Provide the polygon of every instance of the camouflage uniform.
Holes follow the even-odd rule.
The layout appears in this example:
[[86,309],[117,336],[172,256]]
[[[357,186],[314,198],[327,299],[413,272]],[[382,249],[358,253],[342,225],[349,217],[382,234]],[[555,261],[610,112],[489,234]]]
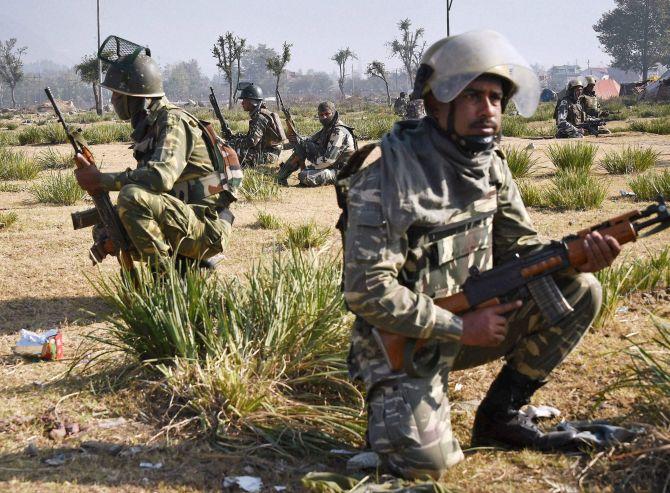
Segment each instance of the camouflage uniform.
[[265,104],[261,103],[255,109],[250,112],[249,128],[247,134],[238,139],[237,146],[242,166],[254,166],[258,164],[272,163],[276,162],[282,149],[281,142],[281,138],[274,129],[272,113],[266,108]]
[[[583,94],[580,96],[579,101],[588,119],[589,118],[599,118],[607,116],[607,112],[601,112],[599,99],[596,95],[594,90],[589,90],[585,87]],[[598,129],[598,134],[611,134],[610,130],[601,126]]]
[[580,138],[584,136],[575,125],[586,122],[587,117],[579,101],[574,101],[568,93],[557,105],[556,112],[556,123],[557,129],[556,138]]
[[[354,152],[354,138],[350,127],[344,124],[335,112],[333,122],[310,137],[296,144],[294,152],[282,166],[278,176],[278,180],[285,180],[300,167],[304,167],[298,174],[299,183],[304,186],[313,187],[334,184],[338,169]],[[305,161],[312,163],[305,167]]]
[[395,101],[393,107],[394,114],[403,118],[406,116],[407,111],[407,107],[410,101],[407,96],[399,96]]
[[426,114],[423,99],[412,99],[407,106],[407,110],[405,115],[405,119],[410,120],[423,118]]
[[[417,477],[426,473],[436,477],[464,457],[451,429],[448,397],[446,392],[449,373],[505,357],[509,365],[521,374],[534,379],[543,379],[574,349],[599,309],[600,286],[593,275],[570,272],[557,277],[556,282],[575,310],[560,326],[549,326],[542,318],[534,301],[529,300],[509,317],[509,330],[505,341],[496,348],[461,346],[462,318],[435,305],[433,299],[458,292],[472,266],[485,270],[517,253],[527,253],[542,244],[533,228],[503,154],[499,149],[484,152],[471,159],[466,157],[445,137],[439,147],[428,148],[443,135],[431,128],[431,118],[416,122],[405,122],[392,131],[408,142],[423,135],[433,136],[416,144],[419,168],[408,170],[399,146],[391,146],[389,155],[378,146],[367,146],[352,157],[349,164],[362,161],[362,169],[348,179],[344,296],[349,309],[356,314],[348,362],[352,377],[363,380],[367,389],[369,443],[392,471],[405,477]],[[412,378],[403,372],[392,372],[374,336],[373,326],[409,337],[431,339],[427,346],[439,351],[440,365],[430,378]],[[469,169],[469,164],[481,166],[489,175],[488,187],[478,199],[466,204],[453,203],[461,185],[457,173],[446,181],[439,168]],[[430,195],[447,205],[448,214],[443,207],[424,210],[421,217],[450,217],[440,224],[425,224],[409,205],[413,197]],[[421,189],[408,189],[398,198],[389,197],[383,179],[390,174],[399,176],[398,183],[412,183],[412,176],[423,174],[429,184]],[[399,200],[400,214],[389,217],[388,200]],[[399,221],[408,226],[397,230]]]
[[[121,220],[139,255],[136,260],[168,255],[176,250],[181,255],[192,258],[208,258],[223,251],[231,231],[233,217],[228,208],[233,198],[223,193],[210,195],[204,188],[209,185],[218,185],[198,180],[215,176],[209,149],[196,119],[176,106],[170,104],[166,98],[153,99],[148,109],[148,116],[133,130],[134,154],[138,164],[136,168],[117,173],[102,173],[101,185],[105,191],[119,191],[117,208]],[[242,175],[238,169],[231,183],[238,185]]]

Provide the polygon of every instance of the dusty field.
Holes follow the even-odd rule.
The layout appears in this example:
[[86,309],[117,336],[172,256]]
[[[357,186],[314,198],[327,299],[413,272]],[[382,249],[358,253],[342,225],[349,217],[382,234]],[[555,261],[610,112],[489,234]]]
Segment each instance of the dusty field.
[[[30,193],[0,193],[0,209],[16,210],[20,220],[8,230],[0,230],[0,487],[4,491],[187,491],[220,490],[224,475],[262,475],[268,492],[275,485],[287,485],[289,491],[300,491],[298,480],[306,472],[326,468],[315,460],[302,463],[230,456],[210,448],[205,440],[179,440],[167,433],[151,399],[151,384],[138,378],[113,390],[114,376],[91,379],[61,378],[69,362],[36,363],[13,355],[11,349],[21,328],[41,330],[60,325],[65,332],[67,356],[71,356],[84,335],[93,330],[105,330],[101,315],[107,310],[88,282],[117,268],[109,259],[100,269],[92,267],[87,257],[90,231],[72,231],[68,214],[88,206],[59,207],[36,204]],[[628,313],[621,313],[605,328],[589,335],[536,397],[534,402],[558,406],[567,418],[602,417],[629,424],[646,420],[631,393],[618,392],[594,408],[598,392],[614,381],[627,361],[621,352],[629,343],[623,336],[650,334],[649,311],[670,315],[667,298],[630,300]],[[523,452],[476,451],[449,473],[446,482],[460,491],[574,491],[581,488],[597,491],[613,491],[621,476],[605,454],[591,458]],[[237,275],[271,247],[276,233],[255,227],[257,211],[267,211],[294,225],[314,219],[320,225],[334,227],[338,214],[333,188],[307,189],[293,187],[282,191],[280,200],[267,203],[237,203],[235,229],[224,264],[219,267],[220,275]],[[554,213],[530,210],[539,232],[547,238],[556,238],[639,205],[619,197],[619,189],[626,189],[625,179],[609,177],[609,197],[600,211]],[[454,427],[466,448],[476,400],[481,399],[499,363],[456,374],[449,391],[454,403]],[[600,152],[630,144],[651,146],[661,152],[661,166],[670,168],[670,137],[627,133],[586,140],[599,144]],[[93,151],[106,170],[120,170],[133,163],[131,153],[124,144],[94,146]],[[80,423],[81,432],[57,444],[44,433],[45,422],[53,415]],[[627,247],[623,257],[634,258],[669,244],[670,230]],[[81,451],[81,443],[96,440],[125,446],[124,452],[114,456],[101,452]],[[505,138],[505,143],[524,147],[531,141],[547,170],[551,166],[541,150],[554,141]],[[159,470],[140,468],[140,462],[163,463]],[[53,466],[44,462],[60,454],[65,463]],[[105,428],[113,417],[126,420],[115,427]],[[326,467],[338,470],[344,465],[334,459]],[[601,468],[605,474],[588,475],[587,471]],[[332,239],[334,246],[340,238],[333,228]],[[26,152],[37,152],[40,147],[28,146]],[[537,180],[547,179],[541,172]]]

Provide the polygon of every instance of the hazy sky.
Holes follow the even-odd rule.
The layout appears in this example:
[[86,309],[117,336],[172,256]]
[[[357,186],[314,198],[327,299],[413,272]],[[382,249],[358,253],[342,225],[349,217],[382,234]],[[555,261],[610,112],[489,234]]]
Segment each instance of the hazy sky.
[[[161,65],[195,57],[209,76],[217,71],[210,51],[218,35],[231,31],[246,38],[252,44],[264,43],[279,50],[283,41],[293,42],[293,57],[288,68],[294,70],[310,68],[332,72],[336,67],[330,58],[337,49],[348,46],[360,57],[354,64],[357,72],[373,59],[382,59],[390,69],[401,66],[397,59],[391,59],[385,43],[397,36],[397,21],[408,16],[416,27],[424,27],[428,44],[446,35],[446,0],[256,0],[234,1],[192,0],[101,0],[101,37],[115,34],[148,46]],[[492,28],[505,34],[528,60],[547,66],[577,62],[582,65],[600,66],[608,63],[609,57],[601,50],[592,26],[604,12],[613,8],[615,0],[453,0],[450,31],[454,34],[474,29]],[[92,53],[96,47],[96,0],[1,0],[4,9],[0,21],[0,39],[15,37],[28,48],[26,60],[30,62],[45,59],[68,65],[76,64],[84,53]]]

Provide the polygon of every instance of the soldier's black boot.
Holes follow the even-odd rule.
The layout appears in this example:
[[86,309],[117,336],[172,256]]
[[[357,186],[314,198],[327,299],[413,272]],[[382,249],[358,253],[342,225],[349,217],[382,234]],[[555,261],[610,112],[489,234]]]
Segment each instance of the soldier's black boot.
[[575,434],[570,432],[561,432],[543,433],[532,420],[519,409],[529,403],[531,396],[546,382],[531,379],[505,365],[490,387],[484,399],[477,410],[472,435],[472,446],[504,446],[512,448],[534,448],[542,450],[548,450],[560,448],[570,442]]
[[281,164],[276,178],[278,185],[288,187],[289,185],[287,181],[291,174],[299,168],[299,164],[291,162],[293,160],[289,160]]

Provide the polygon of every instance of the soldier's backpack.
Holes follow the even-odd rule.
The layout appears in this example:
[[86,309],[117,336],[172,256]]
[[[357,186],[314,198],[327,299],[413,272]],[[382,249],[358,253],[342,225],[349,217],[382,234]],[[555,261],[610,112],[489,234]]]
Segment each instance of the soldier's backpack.
[[287,140],[286,134],[279,116],[276,112],[270,112],[267,108],[263,107],[261,111],[265,116],[269,118],[269,126],[271,135],[269,140],[269,144],[274,146],[281,144]]

